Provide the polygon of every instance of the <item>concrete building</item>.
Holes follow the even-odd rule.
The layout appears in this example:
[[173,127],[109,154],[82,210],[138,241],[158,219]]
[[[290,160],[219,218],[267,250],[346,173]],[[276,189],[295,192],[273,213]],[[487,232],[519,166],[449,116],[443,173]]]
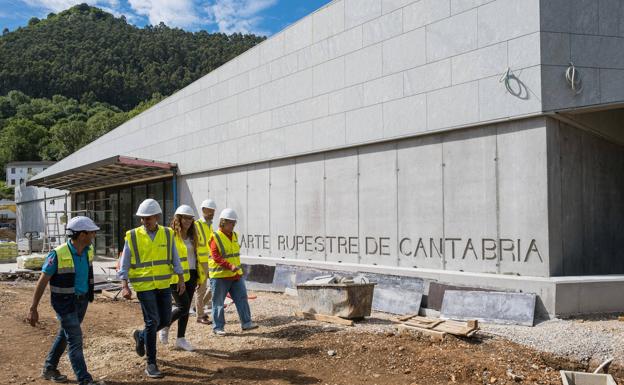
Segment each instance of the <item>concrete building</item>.
[[10,162],[5,165],[6,183],[7,186],[16,186],[24,183],[33,176],[45,170],[56,162],[44,161],[20,161],[18,162]]
[[549,315],[599,311],[624,311],[624,298],[620,295],[624,282],[624,264],[624,86],[624,4],[618,1],[538,0],[335,0],[34,177],[28,185],[67,190],[74,210],[92,206],[111,213],[108,249],[121,245],[124,231],[133,225],[133,210],[144,197],[152,196],[164,203],[168,219],[177,203],[197,205],[208,196],[238,211],[242,248],[248,263],[277,263],[392,274],[448,283],[537,293]]

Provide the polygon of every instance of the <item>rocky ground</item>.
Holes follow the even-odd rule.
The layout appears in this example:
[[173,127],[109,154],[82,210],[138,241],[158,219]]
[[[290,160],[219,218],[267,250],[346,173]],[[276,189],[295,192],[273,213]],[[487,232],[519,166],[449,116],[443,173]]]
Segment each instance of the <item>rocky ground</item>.
[[[293,314],[297,307],[296,299],[286,295],[259,292],[257,299],[250,302],[254,318],[261,328],[245,333],[240,331],[235,310],[230,307],[227,312],[227,337],[212,337],[210,327],[196,323],[192,317],[186,337],[198,348],[195,352],[183,352],[159,344],[159,365],[168,376],[161,380],[150,380],[143,374],[144,360],[134,353],[131,332],[143,323],[138,303],[112,300],[100,297],[90,307],[83,327],[87,363],[93,375],[110,385],[152,382],[165,385],[182,384],[366,384],[388,385],[489,384],[560,384],[559,369],[588,370],[588,360],[579,358],[606,356],[617,351],[611,349],[621,342],[623,327],[615,320],[550,321],[531,328],[500,326],[484,326],[484,330],[472,339],[447,338],[444,342],[433,342],[426,337],[398,333],[391,314],[375,313],[365,322],[349,327],[296,319]],[[33,282],[21,281],[0,283],[0,378],[2,384],[44,384],[38,377],[40,369],[57,327],[47,296],[40,307],[41,324],[34,328],[23,322],[30,304],[33,288]],[[74,379],[68,361],[64,358],[60,369]],[[619,361],[612,367],[619,381],[624,380]],[[175,336],[174,326],[171,333],[171,344]]]

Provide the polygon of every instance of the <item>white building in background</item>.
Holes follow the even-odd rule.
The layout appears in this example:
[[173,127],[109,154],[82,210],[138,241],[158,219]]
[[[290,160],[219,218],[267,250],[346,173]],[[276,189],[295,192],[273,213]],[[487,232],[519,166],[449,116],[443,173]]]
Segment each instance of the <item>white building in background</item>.
[[56,162],[50,161],[18,161],[5,164],[6,184],[8,186],[16,186],[24,183],[32,177],[44,171]]
[[432,282],[537,293],[542,308],[551,315],[624,310],[624,128],[624,9],[619,1],[546,0],[335,0],[52,166],[17,190],[18,232],[39,226],[42,207],[50,211],[54,205],[88,212],[103,227],[96,241],[97,254],[118,254],[126,231],[138,223],[134,213],[139,202],[149,196],[162,203],[166,222],[180,202],[196,206],[207,197],[238,211],[242,259],[252,265],[276,265],[380,273],[423,279],[426,296]]

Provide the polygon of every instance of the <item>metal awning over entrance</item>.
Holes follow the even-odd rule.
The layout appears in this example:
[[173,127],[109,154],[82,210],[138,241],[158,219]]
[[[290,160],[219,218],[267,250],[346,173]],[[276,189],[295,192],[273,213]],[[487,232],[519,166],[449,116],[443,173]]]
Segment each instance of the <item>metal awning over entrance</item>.
[[45,187],[76,192],[88,190],[101,189],[112,186],[137,183],[173,176],[177,168],[177,164],[128,157],[116,156],[78,167],[40,178],[36,177],[25,184],[29,186]]

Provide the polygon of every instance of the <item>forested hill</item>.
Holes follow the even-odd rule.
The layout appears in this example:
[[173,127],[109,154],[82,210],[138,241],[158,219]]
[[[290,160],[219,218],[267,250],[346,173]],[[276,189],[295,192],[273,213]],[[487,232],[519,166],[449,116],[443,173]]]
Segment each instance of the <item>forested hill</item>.
[[124,17],[117,18],[97,8],[82,3],[58,14],[50,14],[43,21],[33,17],[26,26],[13,31],[5,30],[0,38],[0,95],[5,95],[12,90],[18,90],[32,97],[49,97],[60,95],[88,103],[96,101],[108,103],[127,111],[154,94],[170,95],[265,39],[254,35],[211,33],[203,31],[193,33],[175,28],[170,28],[163,24],[138,28],[127,23]]
[[0,176],[4,175],[4,165],[9,161],[59,160],[104,134],[168,96],[257,44],[266,38],[252,35],[211,33],[203,31],[193,33],[162,25],[139,28],[127,23],[124,17],[117,18],[97,8],[82,4],[57,14],[50,14],[43,21],[33,17],[27,25],[14,31],[4,30],[0,39]]

